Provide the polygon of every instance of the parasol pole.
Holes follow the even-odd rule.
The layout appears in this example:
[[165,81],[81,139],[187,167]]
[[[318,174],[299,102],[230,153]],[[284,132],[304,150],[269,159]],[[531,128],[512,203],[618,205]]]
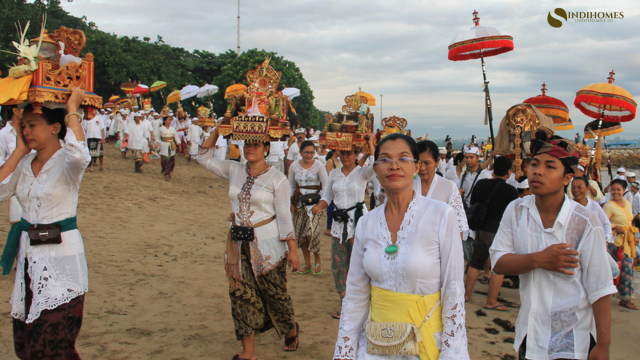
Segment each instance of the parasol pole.
[[480,55],[481,60],[484,83],[485,101],[489,120],[490,134],[491,138],[492,150],[495,150],[494,139],[494,135],[492,121],[493,121],[492,108],[491,100],[490,98],[489,83],[487,80],[485,66],[484,58],[481,50],[480,52],[481,56]]

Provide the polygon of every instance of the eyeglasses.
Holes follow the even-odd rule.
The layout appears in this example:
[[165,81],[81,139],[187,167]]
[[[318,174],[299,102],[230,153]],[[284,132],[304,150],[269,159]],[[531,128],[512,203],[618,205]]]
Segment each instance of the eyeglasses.
[[381,167],[390,167],[395,161],[398,165],[403,166],[408,166],[412,164],[413,163],[417,162],[417,160],[409,157],[402,157],[396,160],[387,158],[379,158],[376,162],[377,165]]
[[304,151],[306,152],[301,152],[301,154],[306,155],[312,155],[316,153],[314,152]]

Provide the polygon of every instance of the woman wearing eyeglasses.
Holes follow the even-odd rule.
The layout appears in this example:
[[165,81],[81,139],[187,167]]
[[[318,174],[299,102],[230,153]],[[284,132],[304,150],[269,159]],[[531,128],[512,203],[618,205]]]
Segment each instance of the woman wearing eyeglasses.
[[[392,134],[382,138],[375,151],[375,173],[387,195],[387,201],[362,218],[356,228],[351,261],[334,359],[457,359],[469,359],[465,326],[463,274],[464,270],[462,245],[459,239],[459,229],[455,213],[449,205],[419,195],[413,188],[413,182],[420,168],[418,149],[414,139],[402,134]],[[404,337],[407,328],[412,336]]]
[[417,178],[413,181],[413,188],[417,193],[430,199],[442,201],[450,205],[454,210],[457,220],[459,229],[461,236],[464,231],[469,229],[465,211],[458,188],[454,182],[446,179],[436,174],[436,169],[439,163],[439,151],[438,146],[432,141],[428,140],[424,140],[417,143],[419,153],[420,167]]
[[[339,151],[339,156],[342,167],[330,173],[327,185],[322,198],[312,210],[313,215],[318,215],[333,201],[335,205],[331,232],[332,236],[332,247],[331,251],[332,269],[337,290],[342,302],[346,288],[346,282],[356,226],[360,217],[368,212],[364,202],[366,185],[374,177],[373,166],[373,159],[370,159],[370,165],[366,167],[356,166],[356,159],[359,151]],[[373,136],[369,138],[368,145],[370,155],[375,149],[373,142]],[[336,319],[340,319],[340,312],[332,315]],[[364,163],[368,156],[363,156],[360,163]]]
[[315,158],[315,147],[312,141],[306,140],[301,143],[300,152],[302,159],[294,161],[289,169],[288,178],[292,190],[291,207],[298,245],[302,250],[305,261],[305,265],[297,273],[303,275],[311,272],[311,252],[313,252],[315,260],[314,275],[322,274],[322,265],[320,257],[320,234],[321,228],[320,224],[321,216],[312,214],[312,207],[318,203],[322,195],[322,191],[327,185],[328,176],[323,163]]

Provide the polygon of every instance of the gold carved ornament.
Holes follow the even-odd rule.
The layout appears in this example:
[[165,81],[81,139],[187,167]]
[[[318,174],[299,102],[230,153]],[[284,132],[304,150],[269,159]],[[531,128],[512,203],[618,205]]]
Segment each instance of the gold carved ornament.
[[369,100],[365,97],[354,94],[355,95],[350,95],[345,97],[345,104],[347,104],[342,107],[342,111],[348,113],[355,112],[359,112],[362,104],[367,104]]
[[522,155],[523,148],[522,141],[522,136],[523,132],[530,132],[534,133],[537,130],[539,122],[535,113],[530,106],[524,105],[514,107],[510,110],[507,117],[508,121],[507,123],[512,134],[514,134],[514,151],[515,157],[514,164],[516,169],[515,174],[516,179],[517,179],[524,175],[522,168],[522,162],[523,164]]
[[263,63],[258,66],[255,70],[249,70],[246,76],[249,88],[249,92],[260,92],[266,95],[276,92],[281,79],[281,74],[269,65],[270,57],[267,57]]
[[51,34],[51,39],[57,42],[60,41],[65,44],[65,54],[70,54],[79,57],[81,52],[84,48],[86,43],[86,39],[85,34],[81,30],[73,29],[69,29],[63,26],[60,29],[56,30],[52,36]]

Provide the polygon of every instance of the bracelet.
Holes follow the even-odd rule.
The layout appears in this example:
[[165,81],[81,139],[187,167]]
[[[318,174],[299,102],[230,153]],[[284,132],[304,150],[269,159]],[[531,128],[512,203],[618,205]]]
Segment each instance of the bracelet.
[[82,114],[81,114],[77,112],[73,112],[68,114],[65,117],[65,124],[68,125],[68,123],[69,119],[68,121],[69,116],[74,115],[78,116],[79,121],[82,117]]

